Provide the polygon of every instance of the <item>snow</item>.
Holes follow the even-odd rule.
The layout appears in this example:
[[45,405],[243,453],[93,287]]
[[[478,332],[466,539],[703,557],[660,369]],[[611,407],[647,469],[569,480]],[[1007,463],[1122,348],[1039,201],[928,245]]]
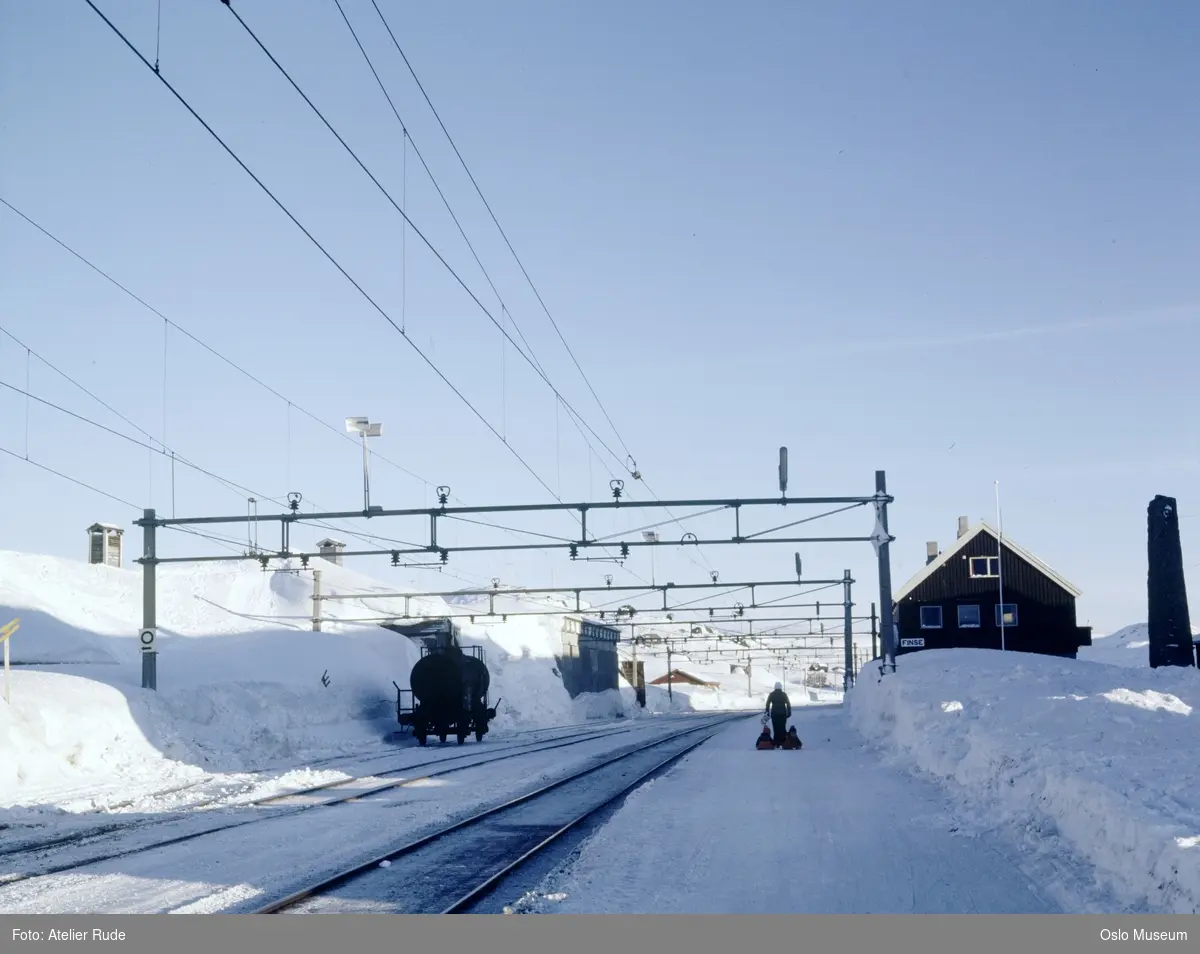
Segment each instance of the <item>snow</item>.
[[516,913],[1042,913],[1061,911],[1063,906],[1021,868],[1017,851],[994,835],[967,831],[950,800],[932,784],[881,764],[835,709],[799,710],[794,721],[805,744],[801,752],[753,750],[756,722],[738,720],[658,777],[633,792],[620,807],[564,864],[509,907]]
[[[650,626],[638,630],[639,635],[677,641],[687,638],[686,651],[674,648],[669,658],[664,646],[652,642],[638,646],[636,657],[643,665],[647,689],[647,706],[657,711],[757,710],[764,707],[766,697],[777,682],[781,682],[794,706],[836,704],[842,701],[841,687],[843,650],[840,636],[835,638],[836,646],[821,653],[820,661],[829,671],[812,671],[812,686],[806,682],[807,671],[800,668],[767,667],[760,657],[753,665],[748,679],[744,660],[728,654],[730,634],[708,624],[667,623]],[[706,683],[717,683],[715,688],[673,681],[669,698],[666,685],[652,686],[652,682],[666,676],[668,669],[681,671]],[[742,645],[755,651],[757,657],[772,647],[768,640],[739,634]],[[623,650],[622,659],[633,659],[632,653]],[[838,686],[830,689],[831,681]]]
[[[313,580],[311,570],[264,571],[255,564],[162,565],[157,569],[158,692],[141,690],[142,572],[51,557],[0,551],[0,625],[19,617],[20,627],[12,639],[11,706],[0,705],[0,808],[33,807],[86,811],[202,782],[245,786],[244,774],[285,768],[378,747],[395,728],[396,685],[404,689],[420,650],[412,640],[376,625],[323,621],[321,633],[311,630]],[[506,623],[463,624],[463,642],[483,645],[492,678],[491,700],[501,700],[493,735],[631,714],[633,695],[570,699],[552,658],[561,650],[561,618],[512,617]],[[322,615],[344,621],[373,616],[445,616],[452,608],[438,598],[380,597],[322,602]],[[322,594],[411,592],[322,560]]]
[[[1093,635],[1093,645],[1089,647],[1081,647],[1077,655],[1082,660],[1136,668],[1149,666],[1149,640],[1148,623],[1137,623],[1123,628],[1111,634],[1105,635]],[[1193,635],[1200,635],[1200,628],[1193,627]]]
[[[394,702],[420,652],[412,639],[357,619],[366,616],[437,617],[479,609],[510,615],[461,621],[462,639],[487,653],[497,741],[533,730],[621,719],[641,733],[664,724],[664,713],[759,709],[776,681],[785,682],[806,747],[800,754],[753,751],[753,718],[728,730],[625,801],[610,828],[598,828],[570,864],[517,906],[520,910],[591,911],[1052,911],[1200,912],[1200,771],[1194,757],[1200,671],[1149,668],[1144,623],[1100,637],[1075,660],[979,650],[930,651],[905,655],[897,672],[879,680],[871,667],[843,699],[840,643],[824,650],[816,668],[745,667],[725,654],[729,635],[709,625],[663,624],[651,636],[692,639],[684,653],[650,642],[636,648],[648,683],[674,669],[714,685],[647,686],[647,708],[636,706],[632,687],[570,699],[557,668],[563,616],[517,616],[534,607],[570,613],[575,605],[503,592],[490,597],[405,598],[410,591],[323,561],[322,593],[379,595],[324,602],[322,632],[311,631],[313,573],[296,568],[264,572],[255,564],[168,565],[158,568],[158,692],[141,689],[142,572],[0,551],[0,624],[20,618],[12,642],[11,704],[0,704],[0,821],[7,846],[96,829],[106,814],[124,813],[130,822],[208,805],[235,812],[252,799],[371,771],[371,760],[398,755]],[[250,854],[235,874],[180,878],[150,857],[129,867],[126,882],[65,879],[72,910],[97,883],[120,905],[149,910],[229,910],[260,894],[264,878]],[[438,818],[510,792],[616,743],[601,742],[476,771],[475,782],[405,787],[404,824],[414,831]],[[327,864],[360,851],[362,844],[330,834],[305,862],[294,845],[295,864]],[[363,813],[359,840],[381,839],[400,816],[387,800]],[[53,899],[25,893],[26,910],[55,910]],[[906,884],[907,893],[879,896],[881,882]],[[240,835],[212,842],[225,856]],[[262,835],[282,837],[283,820]]]
[[[361,801],[272,815],[267,809],[232,808],[166,820],[154,826],[132,824],[95,845],[67,844],[49,863],[94,859],[124,851],[122,855],[0,886],[0,905],[6,913],[243,913],[366,858],[377,857],[458,818],[593,764],[596,758],[618,745],[681,729],[675,719],[665,726],[634,726],[635,739],[593,739],[547,751],[535,751],[421,782],[428,769],[417,769],[379,782],[404,780],[409,783]],[[22,858],[16,871],[46,871],[41,859]],[[204,829],[204,837],[162,845],[162,841]]]
[[848,698],[849,715],[855,728],[911,768],[939,780],[986,825],[1025,833],[1033,849],[1046,856],[1075,857],[1092,866],[1099,884],[1125,909],[1169,913],[1200,913],[1200,770],[1195,759],[1197,707],[1200,703],[1200,673],[1194,668],[1148,669],[1013,653],[961,649],[907,654],[894,675],[860,681]]

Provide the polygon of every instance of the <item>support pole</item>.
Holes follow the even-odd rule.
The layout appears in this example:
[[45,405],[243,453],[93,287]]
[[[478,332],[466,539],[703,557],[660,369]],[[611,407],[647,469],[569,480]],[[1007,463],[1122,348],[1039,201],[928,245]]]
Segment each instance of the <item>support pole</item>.
[[156,540],[155,509],[145,509],[143,516],[144,520],[143,529],[144,552],[142,561],[143,575],[143,620],[140,638],[142,657],[142,689],[157,690],[157,653],[155,648],[156,630]]
[[878,631],[876,609],[876,602],[871,602],[871,614],[870,618],[871,628],[871,650],[872,654],[871,659],[878,658],[879,654],[878,643]]
[[668,667],[667,678],[668,694],[669,700],[673,700],[672,681],[672,652],[671,643],[668,641],[666,645],[667,651],[667,657]]
[[369,455],[366,432],[362,432],[363,457],[364,479],[364,513],[370,512],[369,495]]
[[[890,549],[888,537],[887,502],[882,500],[878,506],[880,528],[885,536],[878,544],[878,573],[879,579],[881,631],[883,656],[882,673],[895,672],[896,666],[895,626],[894,622],[890,560]],[[886,472],[879,469],[876,473],[876,493],[881,495],[886,494]]]
[[844,601],[844,656],[845,662],[844,685],[844,692],[849,692],[853,685],[853,667],[854,663],[853,652],[851,586],[852,582],[850,569],[845,569],[843,581]]
[[321,611],[320,607],[321,597],[321,570],[314,570],[313,574],[312,621],[312,631],[317,632],[321,632]]
[[10,645],[11,637],[18,627],[19,620],[15,620],[6,626],[0,629],[0,640],[3,644],[4,688],[4,697],[6,705],[11,705],[10,690]]
[[1002,519],[999,492],[999,482],[995,481],[995,487],[997,518],[997,541],[998,601],[1000,644],[1001,651],[1006,651],[1006,632],[1004,606],[1003,538]]

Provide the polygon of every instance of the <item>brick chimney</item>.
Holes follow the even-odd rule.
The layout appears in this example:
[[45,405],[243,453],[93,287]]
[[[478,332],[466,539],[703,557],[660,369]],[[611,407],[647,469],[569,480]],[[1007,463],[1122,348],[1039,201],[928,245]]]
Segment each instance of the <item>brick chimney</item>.
[[969,518],[966,516],[960,516],[958,519],[958,526],[957,537],[960,538],[967,534],[969,527]]
[[926,565],[932,563],[938,557],[938,546],[936,541],[929,541],[927,544],[927,554]]

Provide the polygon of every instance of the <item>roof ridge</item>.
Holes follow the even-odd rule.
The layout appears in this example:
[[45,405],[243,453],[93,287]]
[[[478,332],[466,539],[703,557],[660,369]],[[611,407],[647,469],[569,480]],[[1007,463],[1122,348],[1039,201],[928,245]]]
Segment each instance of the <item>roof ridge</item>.
[[1078,588],[1042,559],[1015,542],[982,518],[977,524],[968,526],[965,532],[959,535],[951,546],[921,567],[905,584],[895,591],[893,600],[898,601],[906,596],[938,570],[947,565],[951,558],[982,532],[987,532],[1015,554],[1076,598],[1083,595]]

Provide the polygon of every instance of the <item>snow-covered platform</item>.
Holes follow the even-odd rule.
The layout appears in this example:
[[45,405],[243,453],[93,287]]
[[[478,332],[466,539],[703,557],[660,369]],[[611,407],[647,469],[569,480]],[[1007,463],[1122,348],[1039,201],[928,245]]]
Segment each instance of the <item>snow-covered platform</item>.
[[753,745],[759,724],[754,719],[734,723],[668,773],[641,788],[584,846],[579,856],[517,909],[550,913],[1053,913],[1064,909],[1022,866],[1019,849],[995,835],[967,830],[942,789],[885,764],[847,724],[846,713],[838,709],[798,709],[793,720],[805,745],[802,751],[755,751]]

